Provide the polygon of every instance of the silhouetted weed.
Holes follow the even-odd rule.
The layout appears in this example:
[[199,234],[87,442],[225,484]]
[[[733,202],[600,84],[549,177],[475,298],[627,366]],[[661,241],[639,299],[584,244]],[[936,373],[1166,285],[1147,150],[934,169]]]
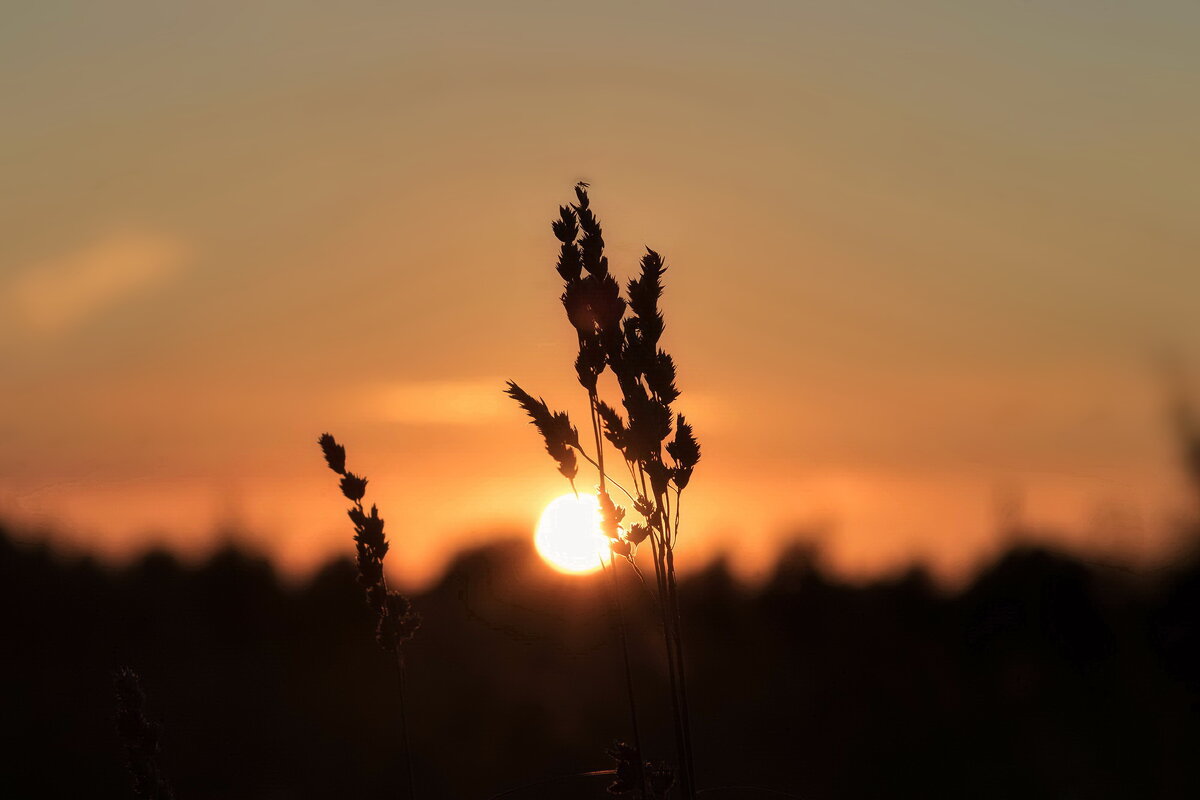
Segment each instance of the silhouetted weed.
[[[609,270],[600,222],[591,208],[586,183],[575,185],[576,203],[561,207],[551,229],[560,243],[556,269],[564,284],[561,301],[578,340],[578,353],[573,366],[579,383],[587,391],[595,457],[588,455],[566,413],[554,411],[510,380],[505,391],[527,412],[563,475],[573,483],[577,473],[576,452],[596,468],[602,529],[611,541],[612,552],[636,568],[637,547],[649,540],[667,660],[683,794],[691,800],[696,791],[674,553],[679,533],[681,496],[700,458],[700,448],[690,424],[672,408],[679,395],[673,358],[659,344],[665,325],[659,305],[666,267],[660,255],[649,248],[641,260],[639,276],[627,282],[625,298]],[[630,489],[619,484],[605,468],[605,439],[621,455],[630,476]],[[625,416],[599,397],[599,377],[609,369],[618,387]],[[641,521],[626,523],[626,510],[611,499],[610,484],[626,495]],[[615,788],[633,790],[628,767],[623,778],[619,767]],[[641,764],[640,754],[628,763]],[[665,779],[660,769],[658,785]]]
[[355,504],[347,511],[353,525],[359,583],[364,587],[368,604],[377,616],[376,640],[381,648],[394,656],[399,680],[401,723],[410,796],[415,798],[415,786],[404,706],[404,669],[403,644],[413,636],[420,625],[420,616],[414,611],[408,597],[388,589],[383,563],[390,547],[384,532],[384,520],[374,504],[367,512],[362,502],[366,491],[367,479],[347,471],[345,449],[328,433],[323,433],[318,441],[327,464],[331,470],[341,476],[339,486],[344,496]]

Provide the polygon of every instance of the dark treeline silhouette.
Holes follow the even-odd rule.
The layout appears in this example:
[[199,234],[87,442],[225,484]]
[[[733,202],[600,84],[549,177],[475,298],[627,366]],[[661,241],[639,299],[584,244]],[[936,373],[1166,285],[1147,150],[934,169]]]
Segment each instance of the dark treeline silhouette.
[[[941,591],[919,570],[859,588],[841,583],[822,570],[812,549],[794,549],[764,586],[745,589],[719,564],[686,579],[682,587],[693,697],[699,787],[770,786],[807,798],[911,797],[1052,798],[1196,797],[1200,787],[1200,565],[1193,560],[1149,577],[1099,568],[1044,549],[1011,550],[956,594]],[[161,765],[181,800],[300,798],[395,798],[403,794],[394,666],[373,642],[374,621],[349,560],[330,563],[300,586],[283,584],[267,561],[228,548],[194,567],[160,551],[117,570],[0,536],[0,604],[4,649],[0,796],[130,798],[123,750],[114,725],[113,672],[125,664],[140,673],[148,714],[163,730]],[[523,784],[609,767],[604,747],[629,736],[622,671],[601,578],[560,577],[546,569],[522,540],[463,553],[436,585],[414,599],[426,623],[409,647],[409,710],[417,785],[425,798],[482,799]],[[665,676],[650,612],[631,633],[648,757],[674,759],[667,710],[651,706]],[[511,797],[578,798],[605,797],[603,776],[550,781]],[[722,790],[704,797],[767,797],[747,791]]]

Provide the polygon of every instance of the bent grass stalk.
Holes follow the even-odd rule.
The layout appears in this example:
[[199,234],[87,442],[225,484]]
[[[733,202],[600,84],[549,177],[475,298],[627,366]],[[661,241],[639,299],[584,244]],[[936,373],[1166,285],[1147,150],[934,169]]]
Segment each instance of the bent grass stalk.
[[368,513],[362,503],[368,480],[347,470],[345,449],[327,432],[319,437],[318,442],[328,467],[341,477],[339,486],[344,496],[354,504],[347,512],[355,528],[356,561],[359,583],[364,587],[368,604],[377,615],[376,639],[379,646],[394,657],[398,678],[399,706],[402,747],[406,766],[409,800],[416,800],[414,773],[405,706],[405,666],[402,645],[413,636],[420,625],[420,618],[407,597],[397,592],[389,591],[383,568],[383,561],[390,548],[384,532],[384,522],[374,504]]
[[[578,470],[577,453],[596,468],[602,525],[614,553],[638,569],[634,559],[638,546],[649,539],[654,566],[657,602],[664,638],[681,786],[685,799],[694,800],[697,793],[682,640],[682,623],[674,554],[679,533],[681,496],[701,455],[691,425],[671,407],[679,395],[673,358],[659,346],[665,323],[659,307],[666,267],[660,255],[648,248],[640,263],[640,275],[627,283],[625,295],[609,271],[601,225],[591,208],[586,183],[575,185],[576,202],[562,207],[551,228],[560,245],[556,269],[565,284],[560,300],[577,335],[578,353],[574,366],[578,382],[586,390],[596,452],[594,459],[586,453],[566,413],[554,411],[510,380],[506,392],[523,407],[573,490]],[[620,769],[634,758],[647,779],[640,786],[655,796],[665,796],[671,785],[661,764],[651,772],[641,753],[613,752]],[[623,457],[633,483],[632,492],[616,482],[605,468],[605,440]],[[599,397],[598,379],[607,368],[616,380],[625,416]],[[628,496],[641,520],[622,527],[627,511],[613,502],[607,488],[610,483]],[[675,515],[671,514],[671,490],[675,491]],[[632,786],[610,787],[615,791],[633,791]]]

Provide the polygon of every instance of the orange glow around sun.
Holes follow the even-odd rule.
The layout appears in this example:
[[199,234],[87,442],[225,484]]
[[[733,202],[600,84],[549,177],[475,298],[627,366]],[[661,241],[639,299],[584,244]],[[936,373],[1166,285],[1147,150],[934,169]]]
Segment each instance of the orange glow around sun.
[[596,496],[585,494],[567,494],[559,497],[549,503],[541,515],[535,532],[534,541],[537,551],[546,562],[557,571],[572,574],[582,574],[594,571],[601,566],[601,559],[607,559],[609,552],[608,540],[601,530],[599,504]]

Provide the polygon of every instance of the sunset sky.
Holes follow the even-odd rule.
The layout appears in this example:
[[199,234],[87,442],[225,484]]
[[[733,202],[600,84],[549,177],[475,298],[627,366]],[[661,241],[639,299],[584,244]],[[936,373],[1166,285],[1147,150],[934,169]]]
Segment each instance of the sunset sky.
[[428,580],[457,548],[502,533],[529,535],[541,508],[568,488],[502,386],[507,378],[586,419],[572,368],[575,340],[559,305],[550,220],[576,180],[589,180],[616,274],[630,277],[646,244],[668,259],[665,343],[680,365],[681,409],[694,421],[705,455],[687,494],[681,551],[693,566],[726,551],[745,576],[761,574],[778,548],[799,537],[821,541],[832,565],[865,576],[924,560],[951,578],[1005,544],[997,529],[1004,508],[1054,540],[1107,557],[1161,554],[1187,501],[1165,412],[1164,358],[1200,369],[1199,103],[1200,5],[1189,2],[984,2],[372,3],[32,3],[4,10],[0,33],[0,175],[0,517],[79,548],[122,558],[153,542],[201,554],[232,531],[296,571],[351,548],[343,503],[314,443],[328,429],[347,446],[351,468],[368,474],[410,581]]

